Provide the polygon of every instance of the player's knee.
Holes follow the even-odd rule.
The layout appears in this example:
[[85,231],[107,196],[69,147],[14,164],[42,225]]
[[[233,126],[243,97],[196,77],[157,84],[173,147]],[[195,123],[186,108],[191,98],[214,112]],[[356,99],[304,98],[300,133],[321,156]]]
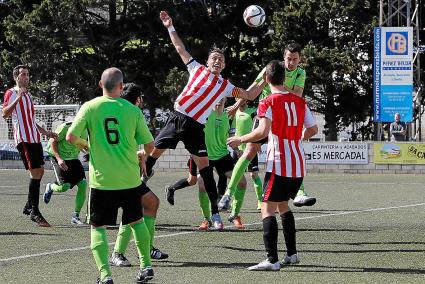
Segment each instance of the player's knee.
[[247,185],[247,183],[245,177],[242,177],[239,182],[238,184],[239,188],[244,189],[246,189]]
[[188,179],[188,184],[191,186],[195,185],[197,182],[197,177],[195,176],[190,176]]
[[83,179],[78,183],[77,184],[78,189],[85,189],[83,190],[87,189],[87,180],[85,179]]

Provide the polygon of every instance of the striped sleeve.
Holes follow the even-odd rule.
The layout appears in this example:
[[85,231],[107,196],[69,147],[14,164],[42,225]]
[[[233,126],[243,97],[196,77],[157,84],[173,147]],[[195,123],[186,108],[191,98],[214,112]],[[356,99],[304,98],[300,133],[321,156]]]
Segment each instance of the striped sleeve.
[[8,106],[11,99],[12,93],[13,93],[10,89],[6,91],[4,97],[3,108],[7,107]]

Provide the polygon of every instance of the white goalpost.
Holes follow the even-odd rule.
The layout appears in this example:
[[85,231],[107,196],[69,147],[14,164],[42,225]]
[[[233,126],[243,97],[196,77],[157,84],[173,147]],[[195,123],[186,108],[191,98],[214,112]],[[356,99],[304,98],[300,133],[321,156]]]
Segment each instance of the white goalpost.
[[[35,105],[36,121],[39,125],[48,130],[53,131],[61,124],[64,122],[73,120],[80,106],[77,104],[68,104],[66,105]],[[10,117],[6,119],[0,119],[0,161],[15,160],[21,160],[15,146],[13,135],[13,129],[12,120]],[[44,147],[47,142],[47,138],[42,135],[42,141]],[[4,168],[7,163],[2,163]],[[2,108],[0,105],[0,111]]]

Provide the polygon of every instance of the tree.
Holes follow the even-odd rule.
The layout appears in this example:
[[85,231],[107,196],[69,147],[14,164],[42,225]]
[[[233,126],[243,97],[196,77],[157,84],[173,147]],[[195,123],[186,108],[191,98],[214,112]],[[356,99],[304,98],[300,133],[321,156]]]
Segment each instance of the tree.
[[372,89],[372,72],[371,67],[373,55],[372,50],[372,31],[378,15],[378,7],[366,1],[341,1],[325,0],[307,1],[292,0],[288,1],[274,1],[273,27],[275,31],[272,43],[273,49],[280,50],[283,43],[293,40],[305,46],[303,52],[304,64],[307,74],[306,87],[304,93],[313,110],[324,115],[326,120],[325,131],[328,140],[336,140],[338,132],[342,126],[346,126],[352,122],[365,121],[371,115]]

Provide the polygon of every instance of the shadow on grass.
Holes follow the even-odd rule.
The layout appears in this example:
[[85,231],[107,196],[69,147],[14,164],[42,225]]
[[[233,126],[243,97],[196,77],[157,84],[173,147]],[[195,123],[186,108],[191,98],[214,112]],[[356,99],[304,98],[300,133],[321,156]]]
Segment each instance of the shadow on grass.
[[341,228],[329,229],[321,228],[319,229],[296,229],[297,232],[370,232],[373,230],[355,229],[339,229]]
[[291,272],[299,272],[303,273],[314,272],[314,273],[321,272],[359,272],[380,273],[384,273],[407,274],[418,274],[422,275],[425,274],[425,269],[411,268],[399,268],[377,267],[340,267],[336,266],[316,265],[295,265],[297,266],[292,266],[293,268],[297,267],[302,268],[313,268],[313,270],[307,269],[309,270],[301,270],[297,271],[292,269]]
[[0,236],[20,236],[31,235],[38,236],[36,235],[43,236],[59,236],[63,234],[45,233],[27,232],[20,232],[14,231],[10,231],[8,232],[0,232]]

